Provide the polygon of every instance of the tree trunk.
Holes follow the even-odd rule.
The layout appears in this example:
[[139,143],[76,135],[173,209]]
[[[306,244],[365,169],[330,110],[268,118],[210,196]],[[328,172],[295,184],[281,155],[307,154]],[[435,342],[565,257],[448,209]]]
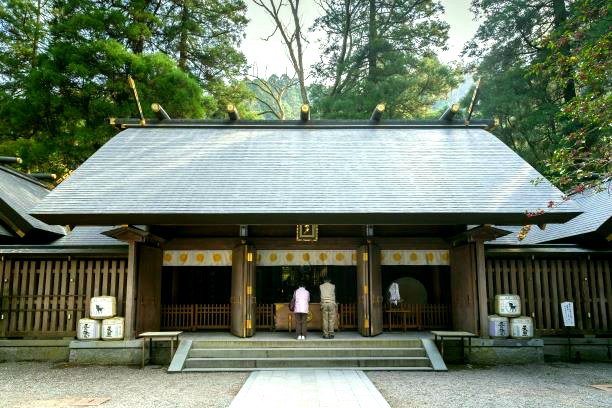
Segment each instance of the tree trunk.
[[189,15],[187,1],[183,0],[182,3],[181,17],[180,30],[180,36],[178,50],[179,51],[178,66],[182,71],[186,71],[187,65],[187,45],[188,37],[187,22]]
[[[563,29],[563,25],[564,25],[567,19],[567,11],[564,0],[553,0],[554,24],[555,30]],[[564,77],[567,78],[563,92],[564,100],[566,103],[570,101],[576,97],[575,83],[571,76],[569,72],[564,72]],[[561,50],[564,55],[569,55],[571,50],[570,49],[569,42],[567,45],[563,46]]]
[[369,10],[368,33],[368,80],[371,82],[375,82],[377,78],[376,72],[377,54],[376,48],[377,46],[377,37],[376,14],[376,0],[369,0]]
[[334,96],[338,92],[340,83],[345,69],[345,61],[347,50],[349,37],[351,32],[351,24],[352,22],[351,17],[352,17],[350,9],[351,9],[351,0],[345,0],[344,6],[345,6],[344,12],[345,12],[343,23],[342,34],[342,41],[341,50],[337,62],[334,83],[331,90],[330,95]]
[[309,101],[305,84],[305,76],[303,62],[302,36],[301,31],[301,24],[299,18],[298,10],[299,6],[299,0],[289,1],[291,9],[295,27],[294,37],[295,37],[297,52],[297,61],[296,72],[300,86],[300,91],[303,104],[309,104]]

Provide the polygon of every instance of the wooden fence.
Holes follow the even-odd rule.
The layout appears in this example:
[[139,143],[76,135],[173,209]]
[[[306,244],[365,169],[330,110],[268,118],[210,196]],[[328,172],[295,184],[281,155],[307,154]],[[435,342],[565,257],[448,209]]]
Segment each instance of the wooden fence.
[[0,337],[51,337],[74,336],[76,332],[76,325],[79,319],[88,316],[90,299],[94,296],[108,295],[117,297],[117,313],[121,316],[124,310],[127,273],[127,260],[119,258],[111,259],[6,259],[0,262],[0,302],[1,306]]
[[416,329],[420,330],[424,329],[443,328],[447,328],[451,326],[450,315],[450,305],[444,304],[401,304],[396,307],[386,306],[383,318],[383,327],[390,330],[397,329],[407,330],[408,329]]
[[340,330],[346,329],[357,328],[357,308],[356,304],[338,304],[338,326]]
[[533,318],[535,328],[539,334],[551,334],[564,330],[560,306],[561,301],[574,301],[576,325],[574,330],[586,333],[609,333],[612,329],[612,291],[610,259],[589,257],[585,255],[580,257],[566,258],[538,258],[534,257],[488,258],[486,264],[488,305],[490,313],[494,312],[494,298],[496,294],[508,293],[520,295],[522,314]]
[[[165,330],[230,329],[231,315],[230,304],[174,304],[161,306],[161,328]],[[446,328],[450,326],[450,305],[440,304],[427,304],[425,305],[404,305],[400,307],[385,311],[385,328],[392,329],[417,329]],[[356,304],[338,304],[338,325],[340,330],[357,328],[357,319]],[[256,329],[274,329],[274,304],[257,304]]]

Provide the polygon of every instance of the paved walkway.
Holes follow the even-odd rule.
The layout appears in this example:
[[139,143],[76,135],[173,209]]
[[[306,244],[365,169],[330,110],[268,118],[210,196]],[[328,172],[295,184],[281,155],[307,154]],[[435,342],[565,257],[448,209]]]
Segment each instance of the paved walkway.
[[302,370],[272,371],[256,371],[251,374],[231,404],[229,408],[247,408],[260,407],[275,408],[279,407],[306,408],[356,408],[360,407],[375,408],[389,408],[388,404],[377,389],[363,372],[355,370],[327,370],[306,369]]

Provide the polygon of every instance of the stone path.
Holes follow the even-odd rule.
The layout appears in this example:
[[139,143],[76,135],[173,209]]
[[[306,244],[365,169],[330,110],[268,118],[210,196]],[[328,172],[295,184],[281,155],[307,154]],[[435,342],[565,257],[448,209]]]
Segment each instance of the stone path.
[[247,408],[260,407],[274,408],[278,407],[307,408],[355,408],[359,407],[376,408],[389,408],[389,405],[369,379],[362,371],[352,370],[327,370],[306,369],[302,370],[270,371],[256,371],[251,374],[231,404],[229,408]]

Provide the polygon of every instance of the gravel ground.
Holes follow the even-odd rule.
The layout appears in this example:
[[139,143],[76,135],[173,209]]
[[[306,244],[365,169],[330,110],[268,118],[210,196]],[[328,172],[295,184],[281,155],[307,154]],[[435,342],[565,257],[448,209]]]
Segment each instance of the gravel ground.
[[[489,368],[452,367],[448,373],[398,372],[368,372],[367,374],[393,408],[406,407],[596,407],[612,407],[612,393],[592,388],[591,384],[612,383],[612,364],[594,363],[572,364],[559,363],[521,366],[501,366]],[[122,407],[227,407],[248,376],[248,373],[215,373],[167,374],[164,369],[149,366],[143,370],[124,367],[76,367],[43,363],[0,363],[0,407],[49,407],[34,401],[76,397],[110,397],[111,401],[101,404],[101,408]],[[253,407],[259,406],[253,400]]]
[[44,363],[0,363],[0,407],[15,407],[46,406],[33,400],[47,400],[71,397],[111,397],[111,400],[100,405],[101,408],[124,407],[134,408],[141,407],[227,407],[248,377],[248,373],[209,373],[167,374],[165,369],[148,366],[144,369],[123,367],[100,367],[90,366],[74,367]]
[[600,363],[571,364],[558,363],[517,366],[499,366],[488,368],[451,367],[449,372],[443,373],[393,372],[371,372],[367,374],[393,408],[408,407],[554,407],[612,407],[612,393],[590,387],[591,384],[612,384],[612,364]]

